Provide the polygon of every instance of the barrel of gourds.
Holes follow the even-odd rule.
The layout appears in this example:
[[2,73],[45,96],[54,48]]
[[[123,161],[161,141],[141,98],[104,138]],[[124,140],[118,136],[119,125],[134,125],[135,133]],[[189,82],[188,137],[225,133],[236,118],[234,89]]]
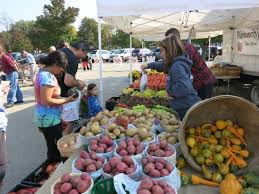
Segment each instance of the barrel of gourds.
[[182,152],[185,158],[188,162],[194,169],[198,171],[202,171],[201,166],[195,160],[190,153],[188,146],[186,142],[187,134],[187,130],[190,128],[194,128],[202,125],[206,123],[215,123],[218,119],[225,120],[230,120],[235,123],[241,127],[245,130],[244,134],[244,138],[247,145],[247,149],[249,152],[249,156],[246,161],[247,163],[246,167],[241,169],[237,170],[236,174],[240,174],[251,167],[256,161],[259,157],[259,109],[253,104],[251,102],[239,97],[235,96],[227,95],[217,96],[200,102],[194,105],[186,114],[182,122],[182,125],[178,134],[179,138],[180,146]]

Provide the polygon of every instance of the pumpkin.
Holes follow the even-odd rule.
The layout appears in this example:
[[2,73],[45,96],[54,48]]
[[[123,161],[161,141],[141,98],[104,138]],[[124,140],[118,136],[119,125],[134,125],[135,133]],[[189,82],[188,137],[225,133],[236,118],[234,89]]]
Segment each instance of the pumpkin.
[[236,177],[232,174],[228,174],[228,176],[227,174],[225,178],[220,184],[220,194],[241,194],[242,192],[242,188],[241,184],[237,181]]

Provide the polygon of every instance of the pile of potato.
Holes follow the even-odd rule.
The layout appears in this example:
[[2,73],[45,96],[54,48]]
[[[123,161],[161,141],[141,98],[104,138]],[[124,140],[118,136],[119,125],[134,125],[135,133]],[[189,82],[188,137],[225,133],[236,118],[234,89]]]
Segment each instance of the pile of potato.
[[117,153],[121,156],[130,156],[137,155],[142,153],[144,149],[144,146],[140,141],[132,139],[127,139],[129,140],[124,140],[120,142],[116,150],[116,154]]
[[125,131],[126,131],[124,127],[120,126],[115,123],[110,123],[112,124],[108,124],[104,132],[105,132],[106,135],[113,140],[120,139],[124,138],[126,136]]
[[77,136],[72,136],[63,140],[62,141],[60,145],[60,148],[65,149],[74,149],[76,148],[76,144]]
[[139,187],[137,191],[137,194],[170,194],[176,194],[176,193],[172,187],[164,181],[160,180],[159,181],[150,179],[151,178],[146,178],[142,180]]
[[126,134],[127,136],[139,141],[144,142],[149,142],[153,140],[154,138],[154,137],[153,133],[148,130],[149,129],[143,128],[131,128],[126,130]]
[[147,149],[147,153],[152,156],[161,157],[169,157],[173,155],[174,153],[174,149],[173,151],[172,146],[171,148],[165,140],[157,144],[149,144],[148,148]]
[[86,192],[88,190],[92,183],[92,180],[89,174],[87,173],[83,173],[79,176],[72,176],[68,174],[64,174],[61,178],[61,180],[55,184],[54,189],[54,194],[63,194],[67,193],[72,194],[78,194]]
[[106,136],[100,137],[96,137],[96,139],[91,140],[90,145],[90,150],[93,151],[97,152],[98,153],[105,153],[113,151],[115,148],[115,146],[112,140],[112,139],[105,135]]
[[160,177],[168,176],[173,170],[174,169],[173,165],[169,162],[162,158],[154,158],[151,156],[147,156],[147,157],[142,159],[141,161],[143,169],[143,172],[147,175],[151,177],[157,178]]
[[125,173],[123,174],[129,175],[133,174],[136,170],[137,168],[134,163],[130,156],[126,156],[122,157],[114,156],[104,165],[103,170],[104,172],[113,176],[114,176],[120,173]]
[[87,172],[90,173],[95,172],[102,168],[104,164],[105,160],[105,158],[100,156],[96,156],[96,152],[92,151],[89,153],[85,151],[81,151],[80,154],[80,158],[76,160],[75,164],[75,168],[83,172]]
[[158,136],[158,138],[159,142],[164,141],[164,140],[168,142],[169,144],[173,145],[177,143],[178,141],[178,133],[172,133],[164,132],[162,133]]
[[86,137],[90,137],[95,136],[102,133],[102,131],[101,127],[106,125],[108,124],[110,119],[114,117],[114,115],[110,112],[106,110],[104,111],[99,113],[94,117],[91,118],[89,124],[88,122],[87,126],[82,126],[80,130],[80,134]]
[[165,131],[169,133],[173,133],[176,132],[177,129],[179,129],[179,121],[177,121],[177,119],[175,117],[171,118],[168,117],[168,119],[164,119],[160,120],[160,125],[164,130],[165,128]]

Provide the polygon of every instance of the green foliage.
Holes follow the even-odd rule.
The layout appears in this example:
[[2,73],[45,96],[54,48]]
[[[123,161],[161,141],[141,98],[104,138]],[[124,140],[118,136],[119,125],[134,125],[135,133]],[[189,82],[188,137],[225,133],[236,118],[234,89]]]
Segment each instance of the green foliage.
[[65,0],[51,0],[51,5],[44,5],[43,15],[38,16],[35,24],[35,28],[33,30],[33,41],[35,46],[44,50],[47,50],[48,46],[55,45],[62,41],[66,41],[71,42],[76,38],[75,30],[70,26],[74,23],[79,12],[78,8],[71,7],[65,8]]

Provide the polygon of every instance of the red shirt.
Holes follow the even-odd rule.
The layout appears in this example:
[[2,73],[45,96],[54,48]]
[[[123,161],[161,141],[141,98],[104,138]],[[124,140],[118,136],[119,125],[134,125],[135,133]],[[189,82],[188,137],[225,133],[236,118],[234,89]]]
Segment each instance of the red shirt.
[[4,54],[2,57],[1,59],[0,57],[0,66],[5,74],[9,74],[13,72],[13,71],[17,71],[15,70],[16,64],[17,63],[13,61],[8,55]]
[[195,47],[191,44],[190,43],[186,43],[185,46],[185,50],[188,55],[190,59],[193,63],[191,71],[192,71],[193,77],[193,87],[198,91],[200,90],[202,86],[213,84],[215,83],[216,79],[215,77],[202,58]]

